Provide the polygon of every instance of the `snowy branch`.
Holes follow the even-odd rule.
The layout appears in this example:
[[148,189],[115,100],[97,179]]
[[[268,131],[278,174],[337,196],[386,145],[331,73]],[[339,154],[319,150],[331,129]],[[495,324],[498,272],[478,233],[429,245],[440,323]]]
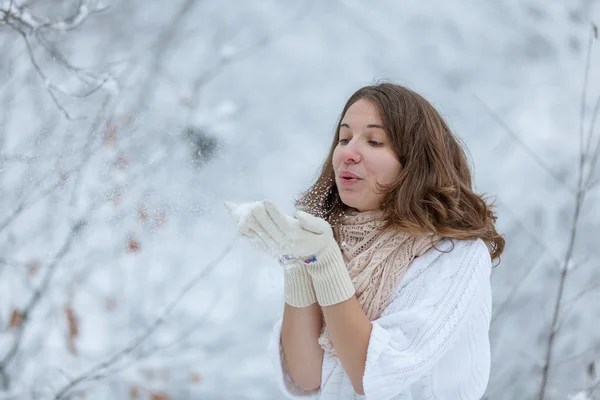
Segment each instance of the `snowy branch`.
[[[222,51],[214,65],[196,78],[192,83],[191,96],[189,103],[189,111],[192,112],[198,107],[199,103],[200,94],[203,87],[216,77],[229,65],[242,60],[254,54],[259,50],[266,47],[276,39],[282,36],[282,31],[278,35],[272,34],[261,38],[248,47],[238,51]],[[288,29],[300,20],[304,15],[304,11],[295,16],[294,20],[286,23],[283,29]],[[228,45],[221,45],[221,49],[228,49]]]
[[593,108],[595,113],[592,117],[592,122],[588,136],[588,140],[584,137],[585,109],[586,99],[587,101],[588,78],[590,67],[590,62],[593,40],[597,38],[597,29],[595,25],[592,25],[590,33],[586,67],[584,77],[583,91],[581,99],[580,142],[580,159],[578,171],[578,179],[574,213],[570,231],[570,235],[561,273],[550,327],[548,334],[548,341],[546,347],[545,363],[542,374],[542,379],[540,385],[538,399],[544,400],[546,395],[550,369],[553,361],[553,355],[556,337],[559,331],[559,319],[561,315],[565,287],[574,251],[578,229],[578,225],[586,194],[589,189],[589,180],[591,175],[591,171],[587,178],[584,178],[586,165],[592,172],[600,151],[600,134],[598,140],[598,144],[594,150],[587,146],[592,140],[594,125],[598,111],[597,107]]
[[11,345],[6,353],[0,359],[0,384],[4,389],[8,389],[9,385],[6,374],[6,367],[13,359],[17,352],[27,326],[28,326],[29,318],[35,308],[48,289],[51,280],[56,270],[57,266],[60,262],[70,250],[73,242],[77,235],[87,224],[83,219],[73,224],[63,244],[51,263],[47,268],[41,283],[32,295],[22,311],[19,312],[20,320],[15,329],[14,338]]
[[573,195],[577,192],[561,177],[556,174],[536,152],[529,145],[525,143],[521,137],[510,128],[505,121],[492,110],[487,105],[484,101],[477,96],[474,96],[476,99],[488,113],[504,130],[525,152],[539,166],[558,183],[566,189]]
[[[117,365],[119,360],[116,361],[111,365],[86,379],[85,382],[89,382],[96,381],[108,378],[125,369],[130,367],[135,364],[139,364],[143,360],[155,355],[162,351],[173,347],[187,337],[201,329],[207,320],[208,315],[206,312],[202,318],[182,332],[175,338],[169,342],[164,344],[154,346],[140,354],[137,354],[126,361],[124,361]],[[220,298],[220,293],[216,294],[206,310],[212,310]]]
[[63,399],[78,386],[88,381],[96,379],[106,370],[122,359],[130,354],[148,339],[167,319],[174,309],[193,287],[220,263],[231,250],[236,242],[234,238],[217,258],[211,262],[189,281],[175,298],[167,305],[156,319],[148,326],[144,332],[135,339],[127,346],[112,356],[96,365],[72,380],[58,391],[53,399],[58,400]]
[[69,178],[71,174],[76,172],[80,168],[79,166],[63,173],[61,177],[54,183],[42,191],[38,192],[37,196],[36,196],[31,199],[27,199],[21,202],[13,211],[13,212],[0,223],[0,232],[6,229],[17,217],[37,203],[53,193],[54,191],[63,186]]
[[[42,17],[34,15],[27,7],[20,6],[13,0],[4,0],[0,5],[0,23],[9,26],[23,38],[29,58],[53,102],[68,120],[81,120],[85,117],[75,117],[71,115],[58,99],[57,92],[72,98],[84,98],[93,94],[110,82],[114,82],[114,78],[109,74],[102,74],[98,76],[93,73],[74,66],[66,60],[64,56],[50,45],[44,35],[50,31],[61,33],[79,28],[91,14],[103,12],[108,7],[91,7],[88,3],[81,1],[75,14],[57,21],[50,21]],[[79,79],[92,88],[78,93],[72,93],[68,90],[61,87],[52,82],[42,68],[35,55],[32,44],[32,37],[48,51],[54,59],[68,69],[76,73]]]
[[52,21],[46,18],[35,15],[27,7],[19,6],[15,0],[4,0],[0,5],[0,21],[9,25],[15,25],[33,31],[48,29],[63,32],[75,29],[82,25],[89,16],[93,14],[102,12],[109,8],[107,6],[101,7],[92,5],[84,1],[80,1],[77,9],[74,14],[63,19]]
[[182,25],[181,22],[185,17],[189,15],[189,11],[194,7],[199,0],[185,0],[180,8],[165,29],[162,30],[157,37],[152,47],[152,51],[153,57],[149,72],[140,92],[136,103],[139,109],[144,109],[149,102],[151,102],[154,91],[156,85],[152,83],[155,78],[161,71],[165,59],[164,55],[169,48],[174,39],[178,28]]

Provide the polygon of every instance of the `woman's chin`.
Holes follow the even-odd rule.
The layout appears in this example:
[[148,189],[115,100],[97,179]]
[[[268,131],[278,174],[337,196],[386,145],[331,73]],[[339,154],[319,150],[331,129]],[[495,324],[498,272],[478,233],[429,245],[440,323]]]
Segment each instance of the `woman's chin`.
[[359,212],[364,212],[368,211],[379,210],[380,206],[379,207],[375,205],[364,202],[356,199],[352,199],[351,196],[341,196],[340,194],[340,198],[343,204],[350,208],[351,208]]
[[357,201],[350,196],[341,196],[340,194],[340,198],[342,202],[342,203],[348,207],[355,209],[359,211],[363,208],[363,206],[360,201]]

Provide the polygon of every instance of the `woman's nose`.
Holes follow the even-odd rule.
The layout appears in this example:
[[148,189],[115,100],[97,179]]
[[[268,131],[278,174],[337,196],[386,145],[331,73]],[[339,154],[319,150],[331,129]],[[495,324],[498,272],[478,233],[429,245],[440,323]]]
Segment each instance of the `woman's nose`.
[[342,157],[342,161],[345,163],[357,163],[361,161],[360,149],[358,149],[357,142],[351,141],[343,148]]

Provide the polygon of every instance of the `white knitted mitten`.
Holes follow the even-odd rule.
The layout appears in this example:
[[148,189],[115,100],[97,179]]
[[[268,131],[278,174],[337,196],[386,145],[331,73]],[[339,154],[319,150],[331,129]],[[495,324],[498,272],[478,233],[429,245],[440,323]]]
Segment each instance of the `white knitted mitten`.
[[[288,255],[284,255],[282,250],[280,250],[268,239],[269,235],[267,231],[257,222],[254,213],[262,214],[263,212],[256,210],[260,208],[264,209],[264,205],[260,202],[244,204],[236,204],[229,202],[225,203],[230,215],[237,225],[238,231],[242,237],[248,240],[253,247],[270,255],[278,259],[279,263],[284,267],[284,294],[285,302],[290,305],[296,307],[306,307],[317,302],[317,300],[310,276],[307,271],[305,265],[301,260]],[[288,217],[291,223],[296,223],[293,218]]]
[[[323,306],[336,304],[346,300],[355,294],[355,289],[348,272],[340,250],[334,238],[332,229],[328,222],[321,218],[315,217],[302,211],[298,211],[295,218],[285,215],[273,202],[266,200],[261,202],[238,206],[232,216],[237,215],[238,229],[241,235],[255,239],[260,243],[258,247],[274,256],[282,256],[286,259],[298,261],[305,264],[306,271],[310,274],[319,304]],[[306,273],[297,271],[297,274],[304,277]]]
[[321,218],[316,217],[304,212],[298,211],[296,215],[302,229],[307,232],[311,232],[316,235],[324,235],[328,237],[327,245],[317,252],[313,257],[309,259],[310,263],[306,267],[311,277],[318,301],[321,306],[328,306],[340,303],[352,297],[355,293],[355,288],[352,282],[340,249],[333,236],[333,232],[329,223]]
[[287,260],[283,262],[284,268],[284,298],[286,303],[294,307],[306,307],[317,302],[317,299],[311,278],[304,264],[295,260],[291,262]]

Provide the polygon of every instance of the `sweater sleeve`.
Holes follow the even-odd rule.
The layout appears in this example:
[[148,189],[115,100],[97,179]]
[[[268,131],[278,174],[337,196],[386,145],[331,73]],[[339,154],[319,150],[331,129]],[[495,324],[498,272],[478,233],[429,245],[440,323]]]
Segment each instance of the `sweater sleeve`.
[[309,391],[304,390],[294,383],[287,368],[281,344],[281,332],[282,320],[280,319],[274,326],[269,342],[268,353],[275,372],[277,382],[280,388],[287,398],[294,399],[303,399],[318,398],[319,390]]
[[[382,400],[393,399],[406,392],[409,386],[421,378],[430,374],[446,353],[451,360],[445,360],[453,373],[443,375],[440,379],[460,381],[442,385],[442,393],[435,393],[436,387],[431,387],[437,398],[479,399],[484,393],[489,375],[489,325],[491,309],[490,284],[491,260],[486,246],[481,240],[473,241],[460,241],[452,251],[441,255],[419,275],[403,286],[380,318],[372,322],[372,331],[368,347],[363,383],[366,398]],[[448,386],[461,392],[448,397]],[[468,357],[475,358],[472,362],[466,361]]]

